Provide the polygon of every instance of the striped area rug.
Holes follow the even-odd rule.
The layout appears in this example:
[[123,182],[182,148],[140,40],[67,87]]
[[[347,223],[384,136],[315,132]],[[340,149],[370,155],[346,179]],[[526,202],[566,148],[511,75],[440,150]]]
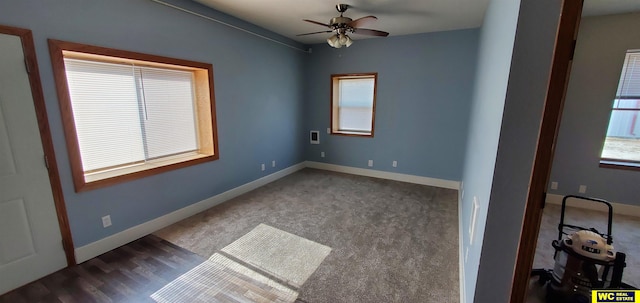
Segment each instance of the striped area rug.
[[297,291],[318,267],[330,252],[331,248],[326,246],[261,223],[251,231],[213,255],[206,261],[184,274],[153,294],[151,298],[160,303],[179,302],[248,302],[294,302],[298,295]]

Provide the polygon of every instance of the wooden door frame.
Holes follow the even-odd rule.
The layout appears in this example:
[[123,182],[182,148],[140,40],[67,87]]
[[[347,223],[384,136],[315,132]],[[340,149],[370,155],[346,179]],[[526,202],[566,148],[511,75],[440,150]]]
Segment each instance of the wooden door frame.
[[76,264],[74,248],[67,212],[54,150],[44,98],[34,44],[33,37],[31,30],[14,27],[0,25],[0,33],[9,35],[18,36],[21,40],[27,70],[37,119],[40,136],[46,164],[48,168],[48,174],[50,182],[61,235],[63,248],[66,256],[67,266],[71,266]]
[[546,191],[549,180],[555,147],[567,89],[577,34],[582,11],[583,0],[565,0],[562,4],[560,19],[557,31],[546,97],[537,145],[534,163],[526,205],[521,234],[518,248],[510,299],[510,302],[515,303],[525,302],[529,284],[529,280],[535,254],[536,247],[546,195]]

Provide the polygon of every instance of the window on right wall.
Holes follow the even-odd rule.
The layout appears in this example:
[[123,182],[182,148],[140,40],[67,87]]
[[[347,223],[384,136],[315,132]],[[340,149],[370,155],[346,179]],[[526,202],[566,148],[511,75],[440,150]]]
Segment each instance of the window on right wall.
[[374,131],[377,73],[369,73],[365,74],[335,74],[331,76],[331,134],[373,137]]
[[626,54],[625,59],[612,109],[611,115],[604,145],[601,156],[601,165],[607,167],[614,166],[640,169],[640,55],[640,50],[629,50]]

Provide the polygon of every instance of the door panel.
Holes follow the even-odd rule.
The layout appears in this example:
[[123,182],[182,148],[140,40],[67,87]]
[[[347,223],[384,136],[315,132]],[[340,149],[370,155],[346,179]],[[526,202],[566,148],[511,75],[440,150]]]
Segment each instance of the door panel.
[[44,160],[44,153],[28,73],[26,67],[21,37],[0,33],[0,100],[0,287],[0,294],[42,277],[66,266],[66,259],[62,244],[62,239],[48,172]]
[[0,264],[6,264],[14,262],[20,259],[32,256],[35,252],[33,241],[24,203],[23,199],[17,199],[0,204],[0,219],[3,225],[10,226],[12,228],[4,228],[0,230],[0,239],[4,239],[0,244]]
[[2,106],[0,106],[0,120],[3,122],[0,122],[0,176],[7,176],[12,175],[16,173],[15,169],[15,165],[9,142],[7,131],[7,128],[4,122],[5,121],[3,113]]

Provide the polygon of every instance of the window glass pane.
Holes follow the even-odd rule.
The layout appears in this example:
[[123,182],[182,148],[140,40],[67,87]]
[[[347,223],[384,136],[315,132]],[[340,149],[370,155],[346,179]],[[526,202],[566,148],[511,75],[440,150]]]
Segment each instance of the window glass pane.
[[138,99],[136,93],[132,66],[65,59],[65,68],[80,151],[84,171],[88,171],[130,163],[144,160],[144,151],[140,123]]
[[605,143],[602,154],[602,158],[618,160],[623,161],[627,161],[640,162],[640,139],[636,138],[614,137],[606,137]]
[[607,132],[607,137],[640,138],[640,121],[638,121],[639,111],[631,110],[613,110],[611,116],[609,126]]
[[614,109],[640,109],[640,99],[615,99],[614,102]]
[[339,107],[366,107],[371,108],[373,105],[374,81],[373,79],[341,79],[339,88],[340,92],[339,96],[340,100]]
[[189,72],[145,67],[139,69],[140,80],[138,80],[140,88],[143,88],[143,108],[144,128],[148,158],[155,158],[190,151],[194,151],[198,149],[197,131],[194,108],[193,74]]
[[341,107],[339,110],[339,120],[340,130],[360,131],[364,131],[366,132],[371,131],[372,119],[372,108],[360,107]]

